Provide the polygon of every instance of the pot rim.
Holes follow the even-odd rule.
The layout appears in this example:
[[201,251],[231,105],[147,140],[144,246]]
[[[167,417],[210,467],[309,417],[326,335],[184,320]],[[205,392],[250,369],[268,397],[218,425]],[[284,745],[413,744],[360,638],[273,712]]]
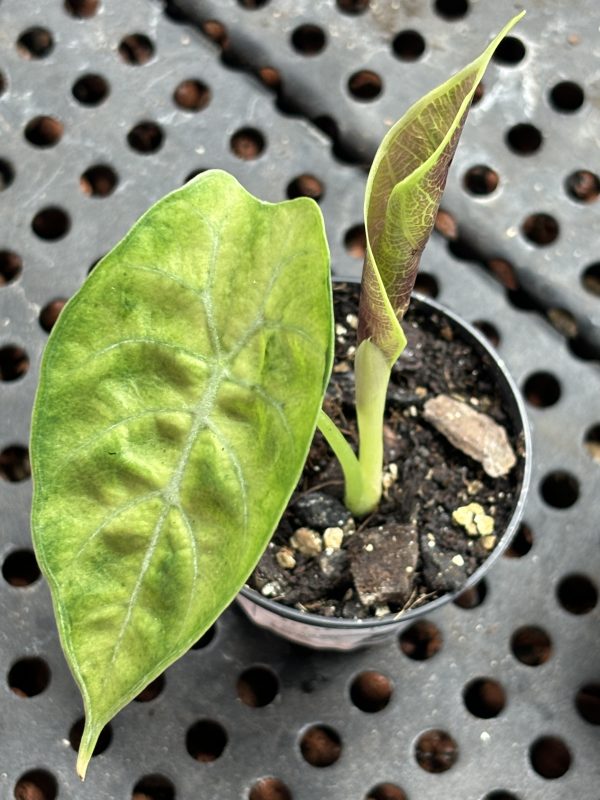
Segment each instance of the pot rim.
[[[381,629],[398,624],[412,621],[450,602],[477,583],[507,549],[522,519],[525,501],[529,490],[532,471],[532,438],[525,404],[519,388],[502,359],[486,337],[470,323],[442,304],[417,292],[413,292],[410,298],[445,315],[463,330],[490,356],[512,395],[521,424],[524,443],[523,466],[523,476],[518,498],[511,517],[496,547],[480,566],[472,573],[459,590],[446,593],[422,605],[381,618],[349,619],[325,617],[286,606],[262,595],[246,585],[239,592],[248,600],[278,615],[310,626],[333,629],[352,630],[371,628]],[[352,278],[340,279],[335,283],[358,283]]]

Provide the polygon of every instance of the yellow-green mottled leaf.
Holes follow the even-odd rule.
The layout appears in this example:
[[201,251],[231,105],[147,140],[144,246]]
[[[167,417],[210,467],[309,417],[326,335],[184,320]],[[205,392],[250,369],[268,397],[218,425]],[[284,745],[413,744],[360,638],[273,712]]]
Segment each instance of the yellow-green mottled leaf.
[[32,522],[36,551],[51,588],[62,645],[85,702],[86,726],[79,753],[78,770],[83,776],[99,732],[111,717],[196,641],[234,597],[259,559],[301,473],[330,372],[332,352],[332,314],[328,250],[320,211],[314,202],[304,198],[273,205],[256,200],[225,172],[210,171],[155,204],[100,264],[64,310],[47,344],[34,412],[31,445],[35,491]]
[[359,341],[370,340],[383,352],[390,364],[395,362],[406,343],[400,322],[408,306],[423,249],[431,233],[448,173],[474,93],[497,46],[522,16],[523,12],[513,18],[478,58],[454,76],[420,100],[393,126],[384,138],[375,156],[368,179],[365,200],[365,224],[367,236],[367,250],[364,267],[359,318]]

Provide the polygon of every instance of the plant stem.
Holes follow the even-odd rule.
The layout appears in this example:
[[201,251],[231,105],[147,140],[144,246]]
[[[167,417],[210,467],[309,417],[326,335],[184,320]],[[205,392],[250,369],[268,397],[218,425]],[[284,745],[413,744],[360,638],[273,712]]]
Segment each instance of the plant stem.
[[348,499],[361,496],[363,481],[359,461],[351,446],[335,424],[325,412],[321,409],[317,425],[319,429],[329,444],[340,464],[344,475],[345,485],[345,504],[351,510]]
[[383,416],[391,368],[380,349],[366,339],[358,348],[355,361],[356,399],[356,408],[360,442],[358,459],[347,440],[324,411],[320,412],[318,427],[329,444],[341,465],[345,480],[345,505],[355,516],[364,516],[376,507],[381,497],[382,487],[381,481],[383,461]]
[[356,408],[359,436],[359,461],[363,484],[360,497],[351,501],[353,506],[350,510],[359,515],[363,515],[373,510],[380,501],[382,490],[383,449],[383,421],[387,391],[391,370],[391,366],[381,350],[369,340],[363,340],[357,350],[355,360],[355,384]]

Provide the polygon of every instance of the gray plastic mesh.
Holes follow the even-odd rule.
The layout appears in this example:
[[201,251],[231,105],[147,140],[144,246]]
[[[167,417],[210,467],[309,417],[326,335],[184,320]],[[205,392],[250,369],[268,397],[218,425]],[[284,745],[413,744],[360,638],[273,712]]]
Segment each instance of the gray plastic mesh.
[[[163,690],[147,703],[133,703],[111,723],[111,739],[104,752],[93,759],[85,785],[76,779],[70,731],[82,714],[81,702],[58,644],[47,588],[28,559],[31,482],[21,472],[40,357],[47,335],[39,323],[40,312],[53,300],[71,296],[94,261],[109,249],[150,203],[198,169],[217,165],[233,171],[254,193],[271,200],[284,198],[289,182],[307,171],[320,179],[335,271],[357,274],[361,262],[346,251],[343,237],[360,220],[364,173],[332,159],[327,140],[304,122],[280,116],[268,95],[246,76],[223,68],[214,49],[189,28],[167,21],[158,5],[140,0],[103,0],[94,15],[78,20],[65,11],[61,0],[34,4],[5,0],[0,3],[0,70],[5,88],[0,96],[0,157],[10,184],[0,192],[0,352],[11,370],[20,372],[25,362],[6,347],[23,348],[30,361],[26,374],[0,384],[0,798],[110,800],[151,797],[246,799],[258,780],[273,775],[285,784],[294,800],[364,800],[382,782],[401,787],[410,800],[517,798],[521,800],[596,800],[598,793],[598,696],[600,677],[597,592],[600,561],[596,500],[600,484],[598,441],[600,378],[596,369],[570,355],[563,340],[536,315],[514,310],[491,279],[449,256],[439,238],[428,247],[423,267],[440,299],[469,319],[491,323],[500,337],[500,351],[520,385],[536,375],[537,392],[529,391],[534,432],[534,481],[525,516],[532,543],[522,534],[517,558],[504,558],[487,578],[485,600],[471,610],[450,606],[429,617],[442,636],[440,652],[422,660],[411,659],[395,640],[371,650],[345,655],[319,654],[297,648],[251,626],[235,608],[223,615],[209,644],[192,651],[166,672]],[[458,757],[451,769],[436,775],[422,769],[414,758],[417,739],[429,729],[446,731],[456,742]],[[331,766],[316,768],[303,759],[299,741],[314,724],[329,726],[341,738],[341,755]],[[394,685],[387,707],[369,714],[352,703],[350,688],[356,676],[367,670],[379,671]],[[42,240],[31,229],[32,218],[47,206],[63,209],[70,221],[69,233],[55,241]],[[199,79],[211,89],[211,103],[198,113],[180,110],[171,98],[179,82]],[[65,127],[60,141],[46,147],[34,146],[23,134],[30,121],[41,114],[55,117]],[[72,86],[83,74],[103,75],[111,90],[102,104],[87,107],[73,97]],[[140,154],[126,143],[130,129],[145,119],[161,127],[164,139],[158,151]],[[232,154],[231,136],[248,126],[260,131],[267,145],[260,157],[246,162]],[[15,44],[32,25],[49,30],[55,46],[45,58],[26,58]],[[80,175],[98,163],[112,167],[119,182],[109,197],[88,196],[90,177],[80,184]],[[119,43],[129,34],[147,35],[155,51],[144,65],[128,65],[119,54]],[[185,739],[199,721],[212,721],[205,738],[192,736],[192,746],[215,760],[206,764],[190,756]],[[464,698],[466,688],[478,677],[498,681],[505,693],[504,707],[494,686],[469,692],[469,710]],[[261,671],[238,686],[243,671],[257,665],[277,676],[277,692]],[[146,775],[162,775],[174,789],[143,790]],[[24,776],[39,770],[46,772],[36,796]],[[558,381],[560,396],[547,391],[540,373]],[[261,708],[245,704],[253,690],[269,702]],[[16,264],[8,250],[22,258],[22,273],[15,276]],[[526,629],[542,628],[552,645]],[[217,757],[223,730],[228,742]],[[557,737],[566,750],[542,738]],[[45,223],[54,232],[60,217]],[[542,739],[533,761],[530,748]],[[269,798],[263,789],[252,800]]]

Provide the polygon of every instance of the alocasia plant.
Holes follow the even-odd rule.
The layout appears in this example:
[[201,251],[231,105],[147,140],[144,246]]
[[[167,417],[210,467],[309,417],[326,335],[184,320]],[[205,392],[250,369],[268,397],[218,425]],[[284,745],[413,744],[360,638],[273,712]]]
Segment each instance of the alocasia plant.
[[476,87],[498,43],[522,15],[512,20],[478,59],[420,101],[387,133],[373,162],[365,199],[367,246],[359,315],[359,344],[356,355],[356,402],[360,439],[359,457],[320,409],[331,371],[333,330],[328,248],[319,207],[306,197],[273,205],[256,200],[225,172],[210,170],[156,203],[102,261],[63,311],[46,347],[33,417],[31,446],[34,487],[32,526],[37,556],[50,584],[62,645],[85,702],[86,724],[79,751],[78,772],[83,778],[102,726],[202,635],[238,592],[263,552],[299,478],[317,422],[344,467],[347,506],[359,516],[377,505],[381,491],[383,409],[390,369],[406,344],[400,321],[407,308],[421,252],[429,236],[454,151]]

